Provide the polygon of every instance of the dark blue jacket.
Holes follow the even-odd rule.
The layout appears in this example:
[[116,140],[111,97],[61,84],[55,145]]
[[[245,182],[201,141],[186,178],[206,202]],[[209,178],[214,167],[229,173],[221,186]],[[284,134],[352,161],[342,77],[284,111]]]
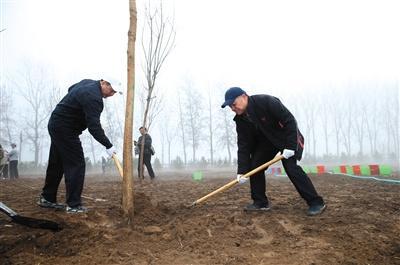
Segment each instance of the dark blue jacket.
[[49,124],[63,129],[68,133],[75,135],[81,134],[87,127],[90,133],[96,140],[107,148],[113,147],[111,143],[105,134],[100,122],[100,117],[104,107],[103,102],[103,97],[101,91],[100,81],[85,79],[73,85],[68,89],[68,93],[56,106],[50,118]]
[[282,151],[286,149],[294,150],[296,159],[300,160],[302,155],[304,144],[304,139],[297,126],[297,123],[294,117],[286,107],[281,102],[278,98],[268,95],[253,95],[248,98],[247,114],[236,115],[234,119],[236,123],[236,127],[238,138],[238,170],[240,174],[247,173],[250,169],[250,158],[264,136],[277,150]]

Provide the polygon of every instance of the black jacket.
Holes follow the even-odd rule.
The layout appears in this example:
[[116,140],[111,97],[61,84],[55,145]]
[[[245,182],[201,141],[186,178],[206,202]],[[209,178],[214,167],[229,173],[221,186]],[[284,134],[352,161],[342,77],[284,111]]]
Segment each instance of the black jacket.
[[[145,134],[144,137],[144,154],[147,155],[151,155],[152,138],[151,137],[149,134]],[[141,136],[138,138],[137,145],[140,151],[143,136]],[[140,152],[139,150],[139,154],[140,156]]]
[[68,89],[68,93],[57,105],[52,113],[49,123],[50,125],[62,128],[73,135],[79,135],[87,128],[96,140],[107,148],[113,147],[111,143],[105,134],[100,122],[100,117],[104,107],[103,102],[103,97],[101,91],[100,81],[85,79],[73,85]]
[[290,112],[281,102],[278,98],[268,95],[253,95],[248,98],[247,114],[235,115],[236,128],[238,137],[238,173],[245,173],[250,170],[250,158],[252,154],[264,137],[279,151],[286,149],[294,150],[296,159],[300,160],[302,155],[304,144],[304,138],[298,129],[296,120]]

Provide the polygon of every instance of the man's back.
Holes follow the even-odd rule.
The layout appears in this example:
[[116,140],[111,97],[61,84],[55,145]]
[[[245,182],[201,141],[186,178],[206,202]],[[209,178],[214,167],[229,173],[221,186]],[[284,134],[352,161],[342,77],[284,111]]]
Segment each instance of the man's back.
[[13,148],[8,154],[9,161],[14,161],[18,160],[18,150],[15,148]]
[[82,131],[88,127],[88,120],[93,119],[98,120],[103,109],[103,101],[99,81],[86,79],[75,84],[68,89],[68,93],[57,105],[52,114],[52,118],[55,122],[60,121],[68,128],[74,129],[78,131]]

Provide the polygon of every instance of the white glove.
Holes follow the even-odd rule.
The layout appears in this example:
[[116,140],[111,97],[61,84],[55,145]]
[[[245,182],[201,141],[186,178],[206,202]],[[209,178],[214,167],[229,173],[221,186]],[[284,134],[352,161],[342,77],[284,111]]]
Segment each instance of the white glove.
[[286,159],[290,158],[290,157],[294,156],[295,152],[294,150],[286,149],[284,149],[282,153],[282,156]]
[[237,176],[237,180],[239,184],[243,184],[247,182],[248,180],[248,178],[242,177],[242,174],[238,174]]
[[116,148],[113,146],[107,149],[106,150],[107,153],[110,159],[113,155],[114,154],[116,154]]

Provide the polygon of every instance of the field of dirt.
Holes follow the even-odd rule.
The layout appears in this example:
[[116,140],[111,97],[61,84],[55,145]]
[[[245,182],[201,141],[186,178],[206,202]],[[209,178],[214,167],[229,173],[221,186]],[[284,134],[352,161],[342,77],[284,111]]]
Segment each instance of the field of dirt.
[[[185,176],[173,179],[162,175],[153,184],[146,180],[141,183],[135,180],[135,219],[132,228],[125,223],[121,210],[121,181],[116,177],[105,178],[100,176],[87,177],[84,190],[84,202],[91,210],[86,214],[69,214],[36,206],[35,201],[43,184],[43,178],[23,177],[15,181],[0,180],[0,200],[24,216],[47,219],[60,223],[64,228],[58,232],[30,228],[14,223],[5,214],[0,214],[0,264],[50,264],[54,265],[87,264],[277,264],[349,264],[400,264],[400,186],[373,181],[353,179],[347,176],[331,175],[311,175],[317,189],[327,202],[328,208],[321,216],[306,217],[307,206],[298,195],[290,181],[284,177],[268,177],[267,189],[272,205],[272,211],[263,213],[245,213],[242,209],[250,200],[248,184],[236,186],[192,209],[185,206],[232,180],[220,177],[207,177],[202,181],[196,182]],[[64,186],[60,186],[59,202],[64,201]]]

